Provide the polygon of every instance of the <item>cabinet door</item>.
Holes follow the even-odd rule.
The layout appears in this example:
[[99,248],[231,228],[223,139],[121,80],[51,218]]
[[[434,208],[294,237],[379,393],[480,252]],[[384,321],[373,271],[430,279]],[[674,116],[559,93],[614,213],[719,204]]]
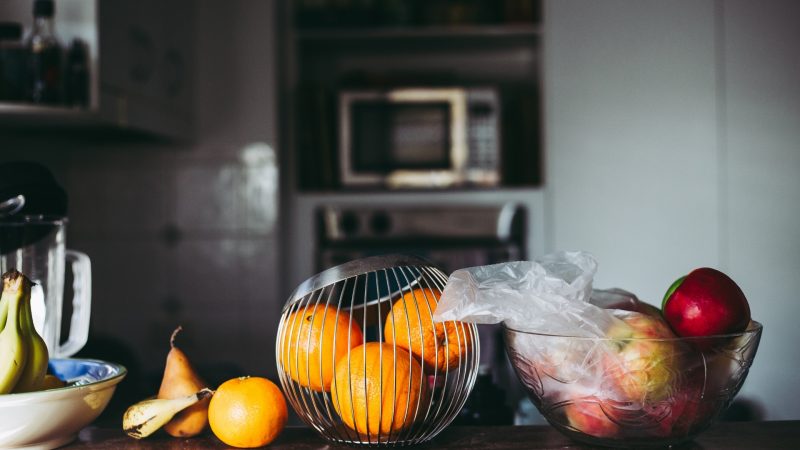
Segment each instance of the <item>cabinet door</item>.
[[136,1],[99,2],[101,95],[103,114],[122,125],[173,135],[181,135],[187,132],[191,113],[192,83],[193,3],[186,0],[164,2],[157,0],[140,0]]

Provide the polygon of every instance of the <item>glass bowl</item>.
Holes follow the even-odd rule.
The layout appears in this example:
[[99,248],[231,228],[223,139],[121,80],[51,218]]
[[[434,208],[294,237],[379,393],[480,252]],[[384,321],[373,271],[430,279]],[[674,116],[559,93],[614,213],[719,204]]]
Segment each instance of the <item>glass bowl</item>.
[[553,427],[574,440],[595,445],[618,447],[667,446],[688,441],[706,429],[729,405],[743,384],[756,353],[763,326],[753,320],[746,331],[740,333],[699,338],[593,338],[539,334],[517,330],[504,326],[505,347],[517,375],[540,412]]

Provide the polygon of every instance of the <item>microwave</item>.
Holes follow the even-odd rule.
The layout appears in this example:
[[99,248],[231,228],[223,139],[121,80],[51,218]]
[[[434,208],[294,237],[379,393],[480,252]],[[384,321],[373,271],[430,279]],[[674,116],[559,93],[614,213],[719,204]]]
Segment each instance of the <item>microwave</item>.
[[497,89],[490,87],[405,87],[401,88],[362,90],[346,90],[339,93],[339,164],[341,185],[348,187],[432,188],[462,186],[497,186],[501,180],[500,99]]

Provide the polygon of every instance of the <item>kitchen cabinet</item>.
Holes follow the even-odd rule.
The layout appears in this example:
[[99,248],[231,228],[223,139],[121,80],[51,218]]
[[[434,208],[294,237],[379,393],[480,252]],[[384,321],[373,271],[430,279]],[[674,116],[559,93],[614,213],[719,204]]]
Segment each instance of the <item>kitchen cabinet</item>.
[[472,0],[420,2],[401,0],[388,2],[283,2],[284,32],[284,49],[282,72],[284,98],[282,104],[284,128],[291,131],[286,137],[290,183],[294,189],[309,192],[332,191],[346,188],[339,177],[339,126],[338,94],[345,89],[384,89],[390,86],[493,86],[500,91],[501,141],[501,186],[534,187],[542,184],[540,134],[540,60],[542,33],[540,23],[540,2],[536,0],[514,0],[490,2]]
[[[58,0],[55,7],[55,31],[63,47],[78,37],[88,45],[90,103],[85,107],[71,107],[56,105],[39,105],[22,102],[0,102],[0,128],[52,129],[56,128],[79,129],[105,128],[138,131],[175,139],[185,139],[191,136],[192,124],[193,34],[192,3],[186,0],[165,2],[155,0],[102,2],[98,0]],[[20,22],[29,31],[32,20],[33,0],[9,0],[0,4],[0,21]]]

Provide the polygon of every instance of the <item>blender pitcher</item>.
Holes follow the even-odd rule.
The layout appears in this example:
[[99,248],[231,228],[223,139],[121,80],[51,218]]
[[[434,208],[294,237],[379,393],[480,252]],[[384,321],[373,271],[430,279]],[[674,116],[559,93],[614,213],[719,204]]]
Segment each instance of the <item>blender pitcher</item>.
[[[66,217],[33,216],[27,215],[0,221],[0,269],[2,273],[14,268],[26,275],[35,284],[31,290],[31,307],[35,327],[46,343],[51,358],[62,358],[72,356],[86,344],[89,330],[91,291],[91,269],[89,257],[84,253],[65,249]],[[68,264],[73,274],[73,289],[74,295],[68,335],[61,336],[65,273]]]

